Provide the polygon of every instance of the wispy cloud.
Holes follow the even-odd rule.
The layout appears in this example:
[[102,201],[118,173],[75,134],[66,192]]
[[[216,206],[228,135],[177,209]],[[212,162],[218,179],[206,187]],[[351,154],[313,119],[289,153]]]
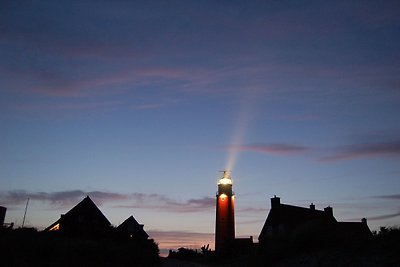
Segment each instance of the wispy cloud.
[[311,149],[308,147],[290,144],[282,144],[284,143],[276,144],[270,144],[256,143],[258,144],[237,145],[233,145],[228,147],[229,149],[243,151],[250,151],[264,153],[277,155],[290,154],[303,153],[308,151]]
[[[139,70],[135,68],[126,68],[123,70],[117,70],[99,71],[94,74],[90,73],[87,69],[80,70],[86,74],[82,75],[77,75],[74,70],[64,71],[62,77],[57,77],[61,75],[51,75],[51,80],[47,79],[47,77],[38,76],[36,73],[32,73],[30,78],[38,85],[26,87],[25,86],[24,91],[29,93],[38,94],[55,97],[86,97],[96,95],[106,94],[107,95],[120,93],[119,87],[128,84],[131,86],[139,86],[144,82],[143,78],[148,79],[148,76],[142,77]],[[104,88],[108,88],[105,94],[103,91]],[[109,90],[109,86],[113,88],[113,90]],[[118,66],[114,66],[115,69]]]
[[23,190],[14,190],[12,191],[0,192],[0,201],[6,205],[16,205],[24,203],[29,198],[30,200],[47,202],[52,205],[63,207],[74,205],[78,203],[84,197],[88,195],[92,197],[96,202],[99,206],[105,202],[121,200],[125,200],[129,197],[126,195],[116,193],[97,191],[88,191],[74,190],[68,191],[50,192],[30,192]]
[[387,199],[400,200],[400,194],[393,194],[391,195],[385,195],[373,196],[373,198]]
[[[260,213],[264,213],[266,214],[268,210],[267,208],[262,208],[248,207],[245,207],[238,209],[237,212],[242,214],[245,213],[254,213],[258,214]],[[247,217],[248,217],[248,215],[244,216]]]
[[180,102],[180,99],[173,99],[170,98],[166,99],[161,99],[157,101],[159,102],[149,102],[145,103],[133,104],[129,105],[129,109],[130,108],[138,110],[148,110],[164,108],[168,106],[174,105]]
[[[325,162],[347,160],[358,158],[383,156],[400,157],[400,141],[397,136],[393,138],[394,133],[398,133],[398,130],[389,130],[386,132],[379,132],[371,134],[359,136],[358,139],[374,140],[376,141],[370,142],[356,143],[335,148],[333,150],[329,155],[317,158],[318,161]],[[303,154],[309,152],[325,152],[333,149],[322,148],[286,143],[253,143],[249,144],[238,145],[236,144],[227,146],[226,149],[236,151],[247,152],[245,151],[264,153],[274,155],[286,155]]]
[[140,110],[153,109],[158,109],[164,106],[163,104],[159,103],[147,103],[149,104],[144,104],[134,105],[130,106],[134,109]]
[[[218,87],[220,83],[234,78],[242,70],[236,69],[232,74],[232,70],[220,69],[216,67],[209,69],[199,67],[193,68],[189,68],[182,66],[164,65],[161,63],[146,67],[133,65],[133,63],[123,68],[116,64],[111,65],[104,70],[91,71],[95,66],[90,67],[86,66],[78,67],[71,66],[67,64],[62,70],[53,69],[49,70],[37,69],[38,68],[8,70],[0,65],[0,69],[7,74],[3,82],[6,86],[1,89],[6,91],[18,91],[28,96],[36,95],[70,100],[73,99],[85,99],[89,97],[104,97],[121,94],[125,95],[134,89],[137,94],[146,101],[150,101],[145,96],[154,97],[146,92],[149,85],[164,88],[164,90],[157,93],[166,95],[171,92],[180,93],[195,93],[204,92],[218,94],[226,89]],[[240,90],[236,87],[229,90]]]
[[181,213],[200,212],[209,210],[213,208],[215,203],[215,199],[210,197],[196,198],[189,199],[184,201],[180,201],[161,194],[148,194],[135,192],[130,194],[123,194],[111,192],[97,191],[87,191],[77,190],[53,192],[29,192],[24,190],[0,191],[0,202],[4,205],[19,205],[25,203],[28,198],[33,201],[39,201],[44,202],[56,208],[65,208],[74,206],[87,195],[91,197],[99,205],[114,202],[119,202],[123,204],[114,205],[114,208],[127,208],[150,209],[154,209],[168,212]]
[[272,119],[282,121],[317,121],[321,119],[321,117],[317,115],[277,115],[273,117],[272,118]]
[[71,103],[49,104],[19,104],[13,107],[14,109],[22,111],[48,110],[88,110],[104,108],[110,108],[118,106],[119,106],[123,103],[120,101],[107,101],[109,102],[83,103]]
[[320,158],[320,161],[335,161],[351,159],[364,157],[385,156],[396,156],[396,157],[400,156],[400,141],[394,141],[392,142],[370,143],[357,144],[346,146],[340,149],[339,148],[339,152],[332,155],[326,157]]
[[154,209],[162,211],[182,213],[196,212],[200,212],[209,210],[213,208],[215,204],[215,198],[206,197],[194,199],[190,199],[185,201],[178,201],[164,195],[154,194],[141,194],[137,195],[133,194],[132,199],[133,203],[113,206],[116,208],[137,208]]
[[247,220],[241,221],[237,220],[237,224],[240,225],[251,225],[256,224],[261,225],[265,222],[265,218],[261,218],[259,219]]
[[368,220],[381,220],[394,218],[400,216],[400,212],[396,212],[398,213],[387,214],[376,216],[367,217]]

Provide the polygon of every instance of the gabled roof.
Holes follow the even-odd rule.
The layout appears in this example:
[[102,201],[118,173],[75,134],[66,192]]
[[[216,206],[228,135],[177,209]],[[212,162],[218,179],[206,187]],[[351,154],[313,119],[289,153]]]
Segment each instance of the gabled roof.
[[311,204],[309,208],[294,206],[280,203],[280,198],[275,196],[274,198],[271,198],[271,208],[261,232],[259,236],[259,241],[263,240],[268,236],[274,235],[281,230],[294,230],[296,227],[313,226],[311,227],[322,226],[327,230],[334,230],[340,233],[355,237],[368,236],[371,234],[365,219],[360,222],[338,222],[333,215],[333,210],[331,207],[327,207],[323,210],[316,210],[314,204]]
[[122,223],[117,227],[117,230],[124,232],[132,236],[133,237],[138,237],[147,239],[150,236],[144,231],[143,227],[145,226],[143,224],[139,224],[133,216],[131,216],[128,218]]
[[104,230],[108,228],[111,224],[92,200],[88,196],[79,203],[64,215],[61,215],[61,218],[45,229],[45,231],[58,230],[73,232],[87,231],[94,232],[92,231]]
[[279,207],[272,208],[267,218],[266,223],[270,225],[282,223],[296,224],[312,220],[321,220],[329,222],[336,222],[336,219],[328,213],[326,211],[313,209],[295,206],[284,204],[280,204]]
[[301,225],[305,223],[312,222],[324,223],[324,224],[337,222],[333,215],[332,208],[330,207],[325,208],[325,210],[317,210],[313,204],[308,208],[301,207],[290,205],[280,203],[280,197],[271,198],[271,209],[266,220],[261,232],[259,236],[259,240],[264,239],[267,233],[269,226],[276,226],[284,224],[286,225],[290,225],[293,227]]

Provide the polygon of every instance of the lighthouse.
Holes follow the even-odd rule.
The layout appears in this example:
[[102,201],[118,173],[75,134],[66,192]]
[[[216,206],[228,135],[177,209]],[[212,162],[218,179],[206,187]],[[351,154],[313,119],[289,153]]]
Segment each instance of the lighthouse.
[[234,240],[235,240],[234,210],[234,194],[232,190],[232,180],[229,171],[223,171],[223,175],[218,182],[218,191],[216,195],[216,217],[215,240],[215,250],[217,254],[222,255],[227,255],[232,253]]

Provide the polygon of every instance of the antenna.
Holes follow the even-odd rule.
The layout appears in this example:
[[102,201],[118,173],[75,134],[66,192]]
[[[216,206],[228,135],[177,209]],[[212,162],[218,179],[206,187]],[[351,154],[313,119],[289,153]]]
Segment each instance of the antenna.
[[22,229],[24,226],[25,220],[28,206],[29,202],[29,197],[28,197],[25,210],[22,224]]
[[223,173],[223,177],[226,178],[230,177],[231,170],[222,170],[218,172],[222,172]]

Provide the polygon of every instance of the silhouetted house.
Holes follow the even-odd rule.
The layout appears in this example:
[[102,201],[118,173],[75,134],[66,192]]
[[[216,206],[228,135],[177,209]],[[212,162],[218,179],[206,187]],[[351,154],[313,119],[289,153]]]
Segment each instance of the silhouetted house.
[[247,238],[235,238],[233,244],[233,251],[234,255],[246,255],[251,254],[254,250],[254,248],[253,237],[251,236]]
[[358,238],[367,238],[371,236],[372,234],[367,224],[367,220],[365,218],[361,219],[361,222],[338,222],[337,227],[338,232],[342,233],[344,237],[344,239],[350,240]]
[[319,210],[315,209],[315,205],[311,203],[309,208],[294,206],[280,203],[280,198],[275,196],[271,200],[271,208],[267,218],[258,239],[260,248],[280,243],[286,245],[290,242],[299,244],[309,242],[326,242],[348,239],[353,239],[369,237],[371,233],[365,218],[360,222],[337,222],[333,215],[333,211],[332,207],[327,207],[323,210]]
[[60,219],[55,222],[43,231],[58,231],[71,234],[93,234],[106,231],[110,229],[111,224],[91,199],[90,199],[89,195],[64,215],[61,215]]
[[133,238],[144,239],[146,239],[150,236],[143,230],[144,226],[143,224],[139,224],[133,216],[131,216],[128,218],[122,223],[117,227],[117,230],[126,235]]

